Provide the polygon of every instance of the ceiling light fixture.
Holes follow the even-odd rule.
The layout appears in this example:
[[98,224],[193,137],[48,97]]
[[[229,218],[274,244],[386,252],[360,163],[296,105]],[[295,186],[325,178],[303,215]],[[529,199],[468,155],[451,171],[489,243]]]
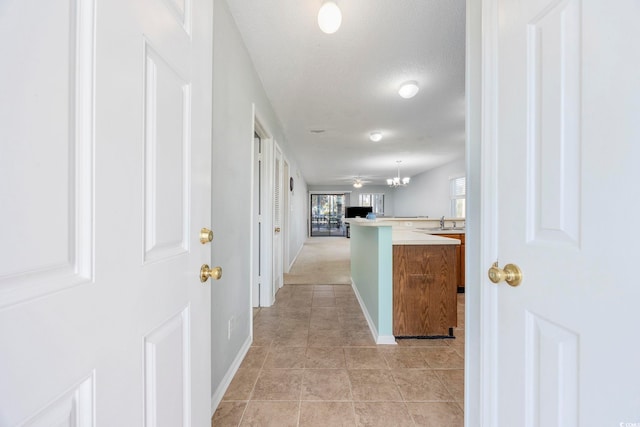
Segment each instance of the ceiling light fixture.
[[360,178],[356,178],[354,183],[353,186],[355,188],[360,188],[364,185],[363,184]]
[[392,178],[387,179],[387,185],[391,187],[396,187],[409,185],[410,180],[409,176],[401,179],[400,176],[400,166],[401,160],[397,160],[396,163],[398,164],[397,171],[397,176]]
[[376,142],[380,141],[382,138],[382,133],[380,132],[373,132],[371,133],[370,133],[369,137],[371,141]]
[[320,28],[324,33],[331,34],[335,33],[339,28],[341,24],[342,16],[341,12],[337,5],[332,1],[326,1],[321,7],[318,13],[318,24]]
[[399,95],[404,98],[406,99],[414,97],[418,92],[419,91],[419,87],[417,82],[415,81],[407,81],[401,85],[398,91]]

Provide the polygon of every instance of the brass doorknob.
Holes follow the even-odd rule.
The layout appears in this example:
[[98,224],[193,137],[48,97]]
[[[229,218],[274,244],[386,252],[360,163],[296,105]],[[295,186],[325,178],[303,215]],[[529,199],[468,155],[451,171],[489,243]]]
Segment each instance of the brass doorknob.
[[514,264],[508,264],[504,266],[504,269],[499,268],[498,263],[499,262],[495,262],[492,267],[488,271],[488,275],[490,280],[494,283],[499,283],[505,281],[511,286],[515,287],[521,284],[523,276],[522,272],[518,266]]
[[280,227],[275,227],[275,232],[278,233],[282,230],[281,229]]
[[206,264],[202,264],[200,272],[200,281],[204,283],[210,278],[212,278],[215,280],[219,280],[222,276],[222,268],[218,266],[218,267],[211,268]]
[[203,245],[204,244],[211,242],[213,239],[213,232],[210,230],[206,228],[202,228],[200,231],[200,241]]

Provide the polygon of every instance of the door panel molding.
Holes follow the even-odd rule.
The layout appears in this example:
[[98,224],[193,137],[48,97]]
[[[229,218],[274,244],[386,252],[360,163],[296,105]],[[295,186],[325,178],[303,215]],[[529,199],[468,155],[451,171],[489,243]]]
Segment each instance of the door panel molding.
[[[0,276],[0,308],[7,307],[71,287],[93,282],[94,249],[93,244],[93,189],[95,46],[94,0],[68,1],[67,9],[42,10],[42,24],[35,23],[39,32],[39,43],[30,43],[31,49],[22,49],[14,54],[23,61],[10,61],[3,66],[2,79],[8,86],[4,92],[7,99],[24,100],[12,105],[4,131],[16,142],[0,153],[0,170],[9,171],[0,194],[6,200],[0,233],[10,249],[1,253]],[[12,26],[6,30],[22,42],[12,46],[30,42],[32,27],[8,15],[2,20]],[[36,68],[44,64],[53,71],[44,78],[39,74],[35,78],[24,72],[25,63]],[[46,149],[28,141],[47,139]],[[8,8],[19,14],[27,12],[18,8]],[[37,179],[46,173],[48,180]],[[30,123],[25,123],[24,117],[30,117]],[[66,53],[56,55],[51,52]]]
[[544,10],[529,23],[527,30],[527,73],[528,111],[527,160],[529,173],[527,187],[527,229],[529,243],[556,243],[579,247],[581,222],[580,205],[581,173],[581,88],[581,61],[580,0],[564,0],[557,2]]
[[[185,253],[189,250],[189,206],[191,163],[190,159],[191,147],[190,127],[191,119],[191,86],[166,59],[161,56],[145,41],[144,103],[145,117],[144,121],[145,149],[145,193],[144,262],[156,261]],[[171,125],[179,122],[179,126]]]
[[87,427],[94,426],[95,414],[95,397],[94,393],[95,385],[95,371],[92,371],[89,375],[66,391],[31,418],[18,425],[25,427],[44,427],[48,426],[71,427]]
[[[190,309],[187,307],[179,313],[161,324],[144,338],[145,352],[144,356],[145,364],[144,370],[145,380],[145,426],[154,427],[159,424],[190,426],[191,389],[190,372],[191,349],[190,344]],[[182,387],[174,387],[178,383]]]
[[164,0],[168,8],[178,24],[182,26],[187,35],[191,36],[192,28],[192,18],[191,14],[192,8],[192,0]]
[[575,332],[547,320],[534,313],[528,312],[525,314],[526,328],[526,377],[525,384],[527,420],[532,420],[533,425],[542,426],[552,426],[559,422],[563,426],[578,426],[578,393],[579,387],[578,380],[579,360],[578,353],[579,337]]

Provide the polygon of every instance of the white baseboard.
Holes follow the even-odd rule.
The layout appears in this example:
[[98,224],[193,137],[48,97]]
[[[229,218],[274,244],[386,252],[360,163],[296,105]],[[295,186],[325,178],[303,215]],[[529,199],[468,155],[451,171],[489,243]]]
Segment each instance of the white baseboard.
[[361,308],[367,321],[369,327],[373,337],[377,344],[384,345],[397,345],[394,335],[379,335],[376,327],[368,311],[366,306],[363,301],[353,280],[351,280],[351,285],[354,292]]
[[397,343],[395,339],[395,336],[391,335],[379,335],[376,340],[376,344],[383,345],[397,345]]
[[288,270],[290,271],[295,262],[300,254],[304,246],[304,245],[305,244],[301,245],[297,252],[295,256],[289,265]]
[[211,403],[211,417],[214,414],[225,393],[251,346],[252,338],[250,335],[241,348],[233,362],[212,396]]

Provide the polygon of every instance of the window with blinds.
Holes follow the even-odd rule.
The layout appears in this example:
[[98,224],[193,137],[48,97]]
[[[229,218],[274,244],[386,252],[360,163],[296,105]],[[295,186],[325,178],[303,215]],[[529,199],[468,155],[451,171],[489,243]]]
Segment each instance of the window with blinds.
[[451,216],[455,218],[465,218],[466,214],[466,177],[463,176],[450,179],[451,209]]
[[373,211],[377,215],[384,215],[384,193],[363,193],[359,195],[359,205],[364,207],[371,206]]

